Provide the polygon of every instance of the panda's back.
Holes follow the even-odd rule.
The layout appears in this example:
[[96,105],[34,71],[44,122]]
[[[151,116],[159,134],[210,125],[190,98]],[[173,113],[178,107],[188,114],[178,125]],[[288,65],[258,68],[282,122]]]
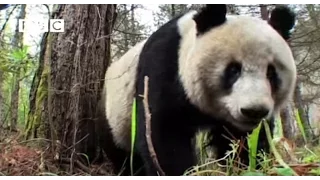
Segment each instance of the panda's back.
[[127,130],[130,129],[131,123],[130,119],[131,115],[131,111],[135,90],[135,79],[139,57],[140,52],[145,42],[145,40],[137,44],[126,53],[118,60],[112,63],[108,69],[106,73],[105,80],[106,102],[105,106],[106,108],[106,116],[113,134],[114,134],[116,144],[122,148],[129,150],[130,138],[130,132]]
[[[165,106],[169,109],[172,107],[178,107],[186,102],[186,99],[184,91],[178,75],[178,52],[180,40],[180,37],[177,26],[177,22],[181,16],[178,16],[167,23],[154,33],[146,40],[137,44],[124,54],[120,59],[113,62],[108,69],[105,77],[106,105],[106,116],[114,138],[115,143],[120,147],[130,151],[131,119],[132,105],[134,97],[143,94],[144,83],[144,76],[148,76],[150,79],[150,85],[156,84],[154,86],[149,88],[150,92],[150,108],[152,108],[152,102],[163,102],[163,106]],[[161,97],[165,97],[167,99],[161,99]],[[168,100],[172,102],[172,104],[168,103]],[[178,99],[170,99],[174,97]]]

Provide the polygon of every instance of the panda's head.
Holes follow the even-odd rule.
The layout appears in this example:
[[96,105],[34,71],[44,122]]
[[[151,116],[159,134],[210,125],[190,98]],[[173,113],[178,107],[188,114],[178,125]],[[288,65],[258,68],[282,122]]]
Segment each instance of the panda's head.
[[179,32],[181,36],[181,40],[179,52],[179,75],[189,100],[203,111],[211,115],[225,120],[240,130],[249,131],[256,127],[259,122],[263,119],[268,119],[280,110],[283,104],[287,102],[293,92],[296,78],[296,68],[292,53],[286,41],[289,33],[294,24],[295,18],[291,11],[284,7],[277,7],[272,11],[270,20],[268,22],[258,18],[241,16],[226,16],[226,5],[208,5],[200,13],[192,12],[183,16],[178,22]]

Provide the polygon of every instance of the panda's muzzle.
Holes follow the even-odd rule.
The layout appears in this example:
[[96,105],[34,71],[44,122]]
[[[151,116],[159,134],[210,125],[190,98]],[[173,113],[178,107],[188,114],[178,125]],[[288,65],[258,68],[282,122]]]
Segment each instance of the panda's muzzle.
[[243,116],[247,119],[253,123],[259,123],[263,118],[267,117],[270,111],[269,108],[268,108],[264,106],[252,106],[254,107],[245,108],[241,108],[240,110]]

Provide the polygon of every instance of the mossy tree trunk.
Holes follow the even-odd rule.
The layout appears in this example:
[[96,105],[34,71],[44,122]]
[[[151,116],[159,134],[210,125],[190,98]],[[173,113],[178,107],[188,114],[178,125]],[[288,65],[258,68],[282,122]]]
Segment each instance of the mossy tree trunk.
[[[29,106],[29,111],[27,120],[25,128],[25,137],[26,139],[42,137],[46,138],[51,139],[51,130],[49,125],[48,116],[47,106],[48,90],[47,92],[48,86],[48,80],[49,66],[50,44],[49,33],[45,33],[42,39],[40,47],[39,65],[37,70],[34,75],[30,91],[29,100],[30,101]],[[39,127],[43,127],[39,133]]]
[[[104,76],[110,57],[110,39],[114,22],[114,18],[116,5],[73,5],[61,5],[57,12],[56,19],[64,19],[65,23],[65,31],[62,33],[52,33],[52,42],[50,68],[49,78],[48,105],[49,121],[52,122],[57,133],[57,140],[62,144],[60,154],[60,158],[70,158],[72,162],[82,158],[86,161],[86,156],[76,156],[80,153],[86,154],[90,161],[95,158],[97,149],[97,140],[95,127],[96,109],[103,83]],[[73,165],[71,163],[70,172],[73,172]]]
[[[52,46],[52,34],[47,32],[43,36],[41,41],[38,68],[35,73],[32,82],[30,90],[29,99],[29,109],[28,116],[25,128],[25,137],[26,139],[42,137],[48,139],[55,141],[56,139],[56,133],[55,129],[48,112],[48,90],[49,82],[48,82],[50,66]],[[53,20],[58,12],[52,13],[48,12],[48,14]],[[60,6],[59,5],[55,5],[54,9]]]
[[[11,101],[10,104],[10,129],[15,131],[17,129],[18,115],[19,109],[18,111],[19,105],[19,100],[20,80],[20,72],[21,70],[19,66],[15,69],[16,73],[13,74],[12,83]],[[25,5],[21,5],[21,9],[19,14],[17,18],[17,22],[16,26],[15,33],[12,40],[12,45],[14,50],[21,49],[23,46],[23,33],[19,32],[19,26],[18,19],[23,19],[25,18],[26,10],[26,5],[24,4]],[[17,61],[21,61],[23,60],[19,60]]]

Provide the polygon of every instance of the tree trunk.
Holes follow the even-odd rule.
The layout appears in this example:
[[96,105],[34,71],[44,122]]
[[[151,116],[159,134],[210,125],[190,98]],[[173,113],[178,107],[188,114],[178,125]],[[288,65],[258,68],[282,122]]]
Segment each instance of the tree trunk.
[[261,3],[260,8],[261,18],[264,20],[269,20],[269,16],[268,12],[267,5],[262,5]]
[[[130,29],[132,29],[129,31],[135,33],[136,32],[135,23],[135,6],[133,3],[131,6],[131,11],[130,9],[131,13],[131,25]],[[137,40],[136,41],[137,37],[138,36],[132,35],[130,35],[130,43],[132,47],[135,45]],[[129,49],[126,49],[127,52]]]
[[227,10],[230,14],[234,15],[237,15],[238,14],[236,5],[234,4],[228,4],[227,6]]
[[[128,33],[124,33],[124,40],[125,38],[124,45],[124,50],[125,52],[128,51],[129,47],[129,41],[130,41]],[[124,30],[125,32],[129,32],[129,23],[128,19],[130,15],[126,13],[125,16],[126,16],[124,22],[121,23],[124,23]],[[128,11],[127,6],[128,5],[124,4],[124,11],[126,12]]]
[[0,130],[1,130],[3,123],[4,125],[5,117],[5,102],[3,90],[4,90],[3,88],[4,76],[4,72],[2,71],[0,71]]
[[301,82],[297,81],[295,90],[294,95],[294,100],[296,109],[297,108],[301,121],[302,125],[304,129],[304,131],[306,135],[307,141],[311,140],[313,137],[313,132],[310,124],[308,118],[307,114],[304,108],[304,105],[302,101],[302,96],[301,92],[300,83]]
[[291,103],[287,103],[289,104],[280,112],[281,121],[283,129],[282,129],[284,137],[288,139],[292,140],[294,136],[294,130],[293,132],[294,127],[292,123],[293,115],[294,115],[291,108]]
[[175,17],[176,13],[175,6],[175,4],[171,4],[171,19]]
[[[26,122],[25,131],[26,129],[25,135],[25,139],[37,138],[39,133],[38,128],[44,125],[49,123],[48,118],[47,109],[47,103],[48,93],[47,89],[48,87],[48,83],[47,79],[48,77],[49,61],[50,43],[51,42],[47,43],[49,34],[45,33],[42,39],[40,47],[39,65],[37,70],[33,78],[33,79],[30,91],[29,100],[29,110],[28,117]],[[50,133],[40,133],[43,137],[51,139]],[[50,128],[44,128],[43,131],[47,131],[51,132]]]
[[[11,110],[7,107],[4,106],[8,105],[6,103],[7,95],[6,97],[6,92],[4,88],[4,83],[7,77],[7,71],[3,71],[1,68],[0,77],[0,137],[2,134],[2,128],[5,128],[7,125],[7,116],[10,112],[8,111]],[[4,43],[0,43],[0,50],[1,48],[0,57],[1,59],[5,58],[5,57],[8,52],[8,46]],[[5,42],[5,31],[5,27],[1,33],[0,31],[0,40],[1,42]],[[0,18],[3,19],[7,19],[8,17],[8,11],[6,11],[6,13],[4,15],[0,13]],[[4,63],[6,63],[5,61]]]
[[[0,136],[1,134],[1,130],[5,120],[5,106],[4,108],[5,104],[4,93],[3,85],[5,76],[4,75],[4,71],[1,70],[0,73]],[[0,35],[0,42],[3,42],[4,40],[3,36]],[[3,45],[1,43],[0,45],[0,49],[4,49]],[[0,13],[0,19],[5,19],[5,17],[3,17]],[[1,52],[0,54],[0,58],[3,58]]]
[[[97,149],[97,141],[94,121],[96,117],[96,110],[97,104],[103,85],[104,76],[110,57],[110,37],[114,21],[114,16],[116,5],[78,5],[74,4],[70,5],[61,5],[55,18],[65,20],[65,29],[64,33],[52,33],[52,49],[49,80],[49,97],[48,102],[49,118],[52,121],[57,132],[57,137],[63,146],[60,152],[60,158],[71,158],[70,172],[73,172],[74,161],[82,159],[76,153],[82,153],[86,154],[90,161],[95,157]],[[82,156],[86,162],[86,157]]]
[[[15,74],[13,74],[13,80],[12,78],[13,83],[11,97],[10,110],[10,128],[11,130],[15,130],[17,129],[17,125],[19,108],[19,100],[20,80],[20,71],[21,71],[20,67],[18,67]],[[23,34],[19,32],[19,26],[18,19],[24,19],[25,17],[26,9],[26,5],[22,3],[20,13],[17,19],[17,23],[14,36],[12,41],[12,45],[14,48],[14,50],[19,49],[23,47],[22,42],[23,38]]]

